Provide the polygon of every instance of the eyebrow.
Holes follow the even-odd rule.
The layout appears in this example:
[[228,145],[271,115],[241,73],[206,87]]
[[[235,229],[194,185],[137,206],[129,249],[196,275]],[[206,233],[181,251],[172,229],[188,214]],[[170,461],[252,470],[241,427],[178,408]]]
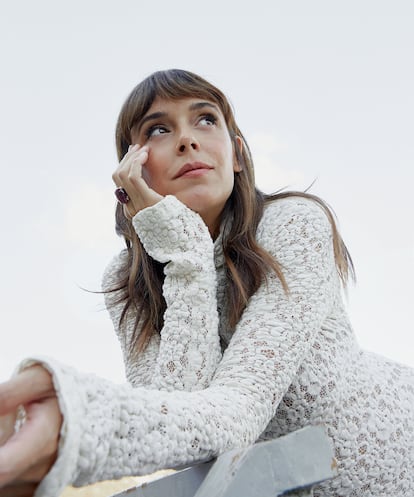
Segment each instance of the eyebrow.
[[[155,112],[150,114],[146,116],[140,121],[137,130],[138,132],[146,122],[159,119],[164,118],[168,116],[168,113],[158,111],[160,112]],[[204,102],[196,102],[192,104],[189,106],[189,110],[192,111],[201,109],[205,107],[209,107],[212,108],[218,112],[218,110],[217,106],[211,103],[206,101],[206,102],[202,101]]]

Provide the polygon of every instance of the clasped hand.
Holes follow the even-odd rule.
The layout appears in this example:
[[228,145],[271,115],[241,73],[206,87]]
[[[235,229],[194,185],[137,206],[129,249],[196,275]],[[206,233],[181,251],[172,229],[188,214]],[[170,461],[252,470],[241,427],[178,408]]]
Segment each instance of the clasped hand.
[[[62,418],[51,376],[48,371],[38,364],[24,370],[7,382],[0,384],[0,497],[28,497],[33,495],[40,481],[47,473],[55,461],[57,456],[59,437],[62,422]],[[19,430],[15,432],[15,421],[19,409],[24,408],[25,418],[21,425]]]

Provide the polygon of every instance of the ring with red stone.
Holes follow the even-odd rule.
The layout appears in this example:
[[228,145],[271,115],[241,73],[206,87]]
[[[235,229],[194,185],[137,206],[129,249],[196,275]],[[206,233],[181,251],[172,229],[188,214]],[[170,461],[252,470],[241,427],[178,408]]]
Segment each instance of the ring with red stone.
[[114,193],[119,203],[123,204],[127,204],[130,199],[125,189],[121,187],[117,187]]

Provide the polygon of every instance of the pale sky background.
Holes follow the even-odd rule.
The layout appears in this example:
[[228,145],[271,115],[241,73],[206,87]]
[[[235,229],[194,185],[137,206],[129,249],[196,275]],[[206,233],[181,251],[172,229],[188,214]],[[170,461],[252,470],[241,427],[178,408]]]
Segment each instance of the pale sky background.
[[277,1],[204,1],[72,0],[2,1],[0,12],[1,89],[0,126],[2,254],[0,378],[6,378],[21,358],[37,353],[50,355],[76,367],[121,382],[124,376],[119,348],[100,296],[84,292],[80,287],[98,291],[103,267],[122,246],[113,229],[114,196],[111,175],[116,163],[113,134],[116,118],[122,102],[136,83],[155,70],[177,67],[197,72],[222,88],[235,106],[238,122],[254,152],[259,186],[269,191],[284,186],[301,190],[317,179],[312,191],[331,203],[338,217],[340,228],[357,267],[358,283],[349,290],[349,312],[361,346],[414,366],[413,337],[414,227],[412,186],[414,182],[414,4],[411,0]]

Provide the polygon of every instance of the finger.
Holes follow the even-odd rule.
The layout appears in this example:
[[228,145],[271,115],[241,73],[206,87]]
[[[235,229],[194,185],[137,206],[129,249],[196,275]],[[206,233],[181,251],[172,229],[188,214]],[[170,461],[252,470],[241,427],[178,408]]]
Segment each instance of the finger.
[[139,197],[146,193],[150,189],[142,174],[144,165],[148,159],[148,148],[142,148],[136,156],[132,158],[130,167],[128,171],[128,177],[127,179],[131,194],[130,198],[134,197],[139,200]]
[[50,373],[46,369],[39,365],[34,365],[22,371],[5,383],[0,384],[0,415],[10,414],[14,410],[20,405],[37,400],[55,395],[55,391]]
[[19,482],[21,483],[16,483],[0,489],[0,497],[32,497],[39,483],[23,483]]
[[126,188],[130,184],[130,180],[136,172],[134,174],[133,170],[138,168],[138,174],[137,178],[140,179],[141,177],[141,168],[143,164],[147,161],[148,157],[148,146],[144,146],[139,149],[134,149],[125,160],[121,161],[120,166],[116,172],[117,179],[122,183],[117,185]]
[[130,145],[128,150],[118,165],[118,166],[112,175],[112,179],[117,186],[123,186],[122,182],[119,176],[121,172],[129,171],[131,159],[135,157],[136,153],[139,152],[142,147],[138,144],[134,145]]
[[7,443],[0,448],[0,486],[8,484],[16,480],[23,481],[40,481],[48,471],[56,458],[59,436],[62,420],[58,404],[56,399],[49,399],[27,406],[27,420],[20,430],[11,437]]
[[141,167],[147,162],[149,153],[149,148],[146,144],[134,153],[132,154],[131,159],[131,167],[137,167],[137,166]]
[[16,410],[8,415],[0,416],[0,446],[4,444],[14,433],[14,428],[16,420]]

